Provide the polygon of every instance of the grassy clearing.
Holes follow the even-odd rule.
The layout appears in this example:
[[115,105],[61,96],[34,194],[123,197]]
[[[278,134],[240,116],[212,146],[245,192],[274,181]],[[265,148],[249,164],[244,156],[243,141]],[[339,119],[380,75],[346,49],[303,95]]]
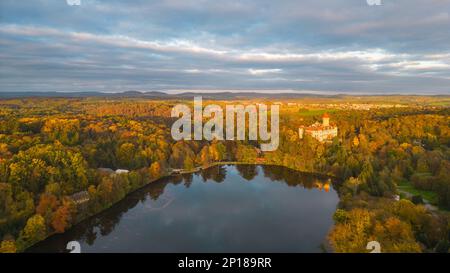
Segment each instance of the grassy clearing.
[[310,109],[306,110],[300,110],[302,111],[298,112],[298,115],[303,116],[320,116],[324,114],[325,113],[330,113],[330,114],[335,112],[337,110],[329,109]]
[[441,100],[443,101],[438,101],[429,103],[430,106],[443,106],[447,107],[450,106],[450,100]]
[[431,191],[421,190],[415,188],[411,183],[407,182],[402,182],[398,185],[398,189],[409,193],[413,195],[421,195],[423,199],[424,199],[433,205],[437,205],[437,194]]

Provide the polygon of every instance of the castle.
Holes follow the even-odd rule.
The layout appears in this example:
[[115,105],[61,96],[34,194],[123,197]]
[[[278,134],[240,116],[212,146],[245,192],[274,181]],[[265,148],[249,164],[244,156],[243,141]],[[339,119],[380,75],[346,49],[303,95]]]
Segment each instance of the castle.
[[337,126],[333,125],[330,125],[329,119],[330,120],[329,114],[325,113],[322,117],[322,123],[321,125],[318,121],[312,125],[307,127],[303,126],[302,125],[299,129],[299,135],[300,139],[302,139],[305,133],[312,136],[314,138],[321,142],[323,142],[331,139],[337,136]]

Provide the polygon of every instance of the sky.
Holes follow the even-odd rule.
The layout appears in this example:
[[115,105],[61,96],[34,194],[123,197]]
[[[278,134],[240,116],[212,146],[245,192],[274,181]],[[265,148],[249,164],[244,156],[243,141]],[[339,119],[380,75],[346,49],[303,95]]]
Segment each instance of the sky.
[[[118,92],[130,90],[180,92],[192,90],[196,91],[243,90],[274,92],[286,91],[293,92],[380,94],[450,94],[450,0],[381,0],[381,5],[368,5],[372,0],[176,0],[106,0],[32,0],[28,1],[0,0],[0,92],[58,91],[62,92],[83,91]],[[78,1],[81,5],[68,5]]]

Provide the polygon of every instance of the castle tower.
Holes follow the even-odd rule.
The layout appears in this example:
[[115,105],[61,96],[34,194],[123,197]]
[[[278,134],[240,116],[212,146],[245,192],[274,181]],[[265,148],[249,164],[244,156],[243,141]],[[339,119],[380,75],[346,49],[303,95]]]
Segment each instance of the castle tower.
[[303,139],[304,133],[304,128],[302,127],[301,126],[298,130],[299,135],[299,139]]
[[324,127],[329,126],[329,120],[330,118],[328,114],[326,113],[325,112],[322,118],[323,122],[323,125]]

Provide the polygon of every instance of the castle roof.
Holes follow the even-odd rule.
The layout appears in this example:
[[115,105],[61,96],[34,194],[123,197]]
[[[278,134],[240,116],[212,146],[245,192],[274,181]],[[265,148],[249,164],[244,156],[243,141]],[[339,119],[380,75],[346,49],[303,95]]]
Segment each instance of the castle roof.
[[337,128],[337,126],[332,126],[334,125],[328,126],[318,125],[320,126],[313,126],[305,127],[304,129],[307,131],[320,131],[329,130]]
[[317,131],[328,130],[333,129],[338,127],[334,124],[330,124],[329,126],[323,126],[323,124],[316,122],[315,124],[308,126],[301,126],[299,127],[305,129],[303,130],[312,131]]

